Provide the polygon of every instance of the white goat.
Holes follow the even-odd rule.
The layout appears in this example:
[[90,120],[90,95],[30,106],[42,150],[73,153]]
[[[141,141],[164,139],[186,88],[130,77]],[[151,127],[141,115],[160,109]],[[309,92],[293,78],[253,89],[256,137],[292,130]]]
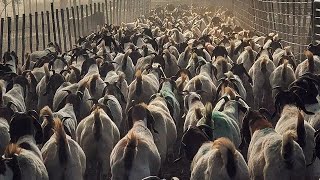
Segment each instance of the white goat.
[[208,142],[203,144],[198,151],[193,160],[191,166],[191,180],[205,179],[210,180],[208,179],[240,180],[249,180],[249,174],[248,167],[243,157],[239,151],[237,151],[233,143],[229,139],[225,138],[220,138],[212,142]]
[[81,148],[76,141],[72,140],[70,136],[66,135],[63,125],[60,119],[55,119],[55,132],[53,136],[45,143],[41,150],[44,161],[50,180],[70,179],[71,180],[82,180],[85,172],[86,166],[86,159],[85,154]]
[[85,179],[96,179],[99,177],[106,180],[108,174],[110,170],[110,155],[113,148],[120,138],[120,134],[118,129],[116,125],[104,111],[98,107],[91,113],[91,114],[80,122],[77,128],[77,141],[82,148],[86,155],[86,166]]
[[127,179],[129,180],[142,179],[148,176],[153,175],[157,175],[160,169],[161,161],[160,155],[156,146],[153,139],[153,136],[148,127],[150,115],[145,108],[145,105],[136,105],[132,108],[132,112],[130,115],[132,118],[133,126],[126,136],[120,140],[112,151],[110,158],[110,164],[111,168],[112,180],[123,180]]

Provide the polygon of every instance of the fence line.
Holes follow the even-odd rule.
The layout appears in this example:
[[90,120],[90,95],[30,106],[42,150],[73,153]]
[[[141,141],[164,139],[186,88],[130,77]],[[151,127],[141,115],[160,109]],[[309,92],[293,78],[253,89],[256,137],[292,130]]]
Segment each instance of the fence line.
[[85,36],[98,30],[97,27],[102,27],[105,23],[109,24],[120,25],[121,22],[126,22],[131,21],[150,12],[150,8],[151,0],[112,0],[114,1],[105,0],[105,2],[82,5],[69,8],[68,7],[61,9],[55,8],[52,3],[50,11],[44,11],[27,14],[23,14],[21,18],[17,15],[13,17],[1,18],[0,21],[0,60],[5,52],[15,50],[21,63],[24,63],[25,59],[25,53],[30,53],[36,50],[41,50],[45,48],[49,42],[57,42],[64,51],[67,51],[71,49],[77,40],[79,36]]

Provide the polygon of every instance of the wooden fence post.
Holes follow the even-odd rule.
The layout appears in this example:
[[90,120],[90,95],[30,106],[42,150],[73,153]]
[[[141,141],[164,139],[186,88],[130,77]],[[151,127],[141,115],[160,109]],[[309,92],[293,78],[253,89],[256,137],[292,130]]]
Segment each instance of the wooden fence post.
[[87,35],[89,32],[89,14],[88,7],[87,3],[85,7],[86,11],[86,31],[85,31]]
[[93,18],[94,16],[94,23],[95,21],[94,25],[93,30],[94,28],[94,32],[96,32],[97,26],[98,21],[96,20],[98,19],[97,16],[97,10],[96,3],[94,3],[94,13]]
[[98,1],[97,7],[98,17],[95,19],[99,19],[98,22],[99,27],[101,24],[102,26],[102,17],[100,15],[101,13],[100,4]]
[[85,36],[86,34],[84,28],[84,11],[83,13],[84,9],[83,5],[80,5],[80,9],[81,23],[82,36]]
[[42,33],[42,43],[44,49],[46,45],[45,44],[45,26],[44,13],[45,12],[41,11],[41,19]]
[[4,30],[4,18],[1,18],[0,29],[0,59],[2,58],[2,54],[3,50],[2,52],[3,44]]
[[80,29],[80,17],[79,10],[79,6],[76,6],[76,10],[77,22],[78,36],[81,36],[82,35]]
[[110,20],[110,24],[114,24],[113,17],[112,4],[110,0],[109,2],[109,6]]
[[56,33],[55,23],[54,12],[54,6],[52,2],[51,4],[51,12],[52,22],[53,34],[54,42],[56,43],[57,42]]
[[65,19],[64,13],[64,9],[61,9],[60,11],[61,15],[62,29],[63,43],[65,45],[63,45],[65,53],[67,51],[66,38]]
[[115,4],[115,0],[113,0],[112,6],[113,20],[113,24],[116,24],[116,13],[115,9],[116,5]]
[[90,5],[90,29],[88,33],[90,33],[92,31],[93,23],[94,25],[93,20],[94,19],[93,16],[94,16],[93,13],[93,8],[91,3]]
[[25,14],[23,14],[22,25],[22,54],[21,58],[22,56],[21,61],[21,63],[24,64],[25,52],[25,25],[26,19]]
[[106,22],[109,26],[109,21],[108,8],[108,2],[109,1],[105,0],[105,10],[106,14],[105,12],[106,18]]
[[56,10],[56,14],[57,28],[58,38],[59,46],[62,47],[61,38],[60,21],[59,23],[59,12],[57,8]]
[[123,16],[124,16],[123,20],[126,24],[127,22],[127,11],[126,0],[123,0]]
[[19,25],[18,27],[19,21],[18,23],[19,19],[19,16],[17,15],[15,15],[15,51],[18,56],[18,46],[19,40],[18,42],[19,36],[19,27],[18,29]]
[[11,24],[12,26],[11,21],[11,17],[7,17],[7,29],[8,27],[7,32],[7,39],[8,43],[7,41],[8,46],[7,47],[7,51],[10,52],[11,50]]
[[35,24],[36,38],[36,49],[38,52],[39,48],[39,32],[38,27],[39,29],[38,22],[38,12],[35,12]]
[[74,7],[71,7],[71,11],[73,19],[71,20],[73,20],[72,24],[73,22],[73,26],[75,41],[76,44],[77,40],[77,36],[76,27],[75,16]]
[[69,41],[68,41],[70,49],[72,49],[72,37],[71,32],[70,17],[70,13],[68,8],[66,8],[67,18],[67,28]]
[[30,52],[33,52],[33,41],[32,26],[32,15],[30,12],[29,17],[29,46]]

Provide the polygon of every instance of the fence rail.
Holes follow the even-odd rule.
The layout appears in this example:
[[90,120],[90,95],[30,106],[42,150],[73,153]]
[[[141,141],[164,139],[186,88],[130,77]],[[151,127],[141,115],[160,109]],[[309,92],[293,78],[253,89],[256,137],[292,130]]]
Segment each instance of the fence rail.
[[57,42],[61,46],[62,50],[66,51],[70,50],[75,43],[78,37],[88,35],[89,33],[97,31],[99,27],[103,26],[105,23],[109,24],[120,25],[121,22],[129,22],[149,12],[151,5],[151,0],[104,0],[104,3],[96,3],[60,9],[55,8],[53,4],[51,4],[51,10],[32,13],[28,14],[24,14],[20,17],[17,15],[13,17],[1,18],[0,21],[0,60],[4,52],[14,50],[17,54],[21,63],[24,63],[26,53],[30,53],[37,50],[41,50],[45,48],[49,42]]

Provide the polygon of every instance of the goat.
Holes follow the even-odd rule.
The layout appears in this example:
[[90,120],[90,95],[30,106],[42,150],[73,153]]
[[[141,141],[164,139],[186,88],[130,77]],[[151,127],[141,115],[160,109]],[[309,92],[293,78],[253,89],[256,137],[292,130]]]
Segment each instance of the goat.
[[45,166],[40,158],[38,157],[30,151],[20,147],[16,144],[9,144],[6,149],[4,156],[0,157],[0,179],[7,180],[15,179],[24,180],[49,180],[48,173]]
[[[153,126],[156,131],[158,132],[152,132],[153,137],[156,145],[160,154],[162,164],[166,161],[168,150],[173,147],[177,137],[177,131],[175,123],[173,118],[170,114],[170,113],[165,97],[164,97],[160,94],[156,94],[151,97],[151,100],[146,108],[146,110],[150,112],[151,116],[155,119],[156,119]],[[129,120],[127,121],[131,123],[131,119],[127,119]]]
[[41,126],[39,122],[38,123],[39,117],[39,115],[34,111],[29,111],[25,113],[21,113],[15,112],[15,113],[12,117],[10,124],[9,130],[10,136],[10,142],[16,144],[20,147],[30,151],[41,160],[42,160],[42,156],[37,144],[42,144],[43,142],[43,135]]
[[275,98],[275,96],[277,93],[277,89],[275,89],[273,88],[280,87],[283,89],[288,89],[290,84],[295,81],[295,77],[294,70],[289,66],[288,65],[289,62],[288,61],[284,61],[284,63],[276,68],[271,74],[269,78],[270,80],[270,84],[272,88],[272,97]]
[[303,150],[307,167],[307,171],[306,175],[309,179],[314,177],[313,171],[315,167],[313,163],[315,156],[314,152],[315,146],[314,136],[315,132],[314,128],[312,128],[310,124],[304,121],[304,117],[300,111],[301,108],[304,112],[308,114],[313,114],[307,111],[303,103],[298,95],[290,89],[287,91],[281,91],[276,95],[275,100],[276,112],[280,112],[280,118],[276,124],[275,131],[282,135],[286,133],[291,131],[296,132],[297,139],[295,139],[302,149]]
[[307,59],[303,61],[299,64],[298,65],[295,71],[295,75],[297,79],[298,78],[304,74],[308,72],[316,74],[320,74],[320,60],[319,56],[314,56],[312,52],[308,51],[306,51],[305,54],[307,58]]
[[256,108],[265,107],[270,107],[270,103],[269,101],[272,97],[272,92],[270,83],[269,78],[272,72],[274,71],[275,67],[273,63],[267,56],[263,55],[253,64],[249,71],[250,78],[251,76],[253,80],[253,89],[254,101],[254,105]]
[[132,119],[132,128],[125,137],[120,140],[116,145],[112,151],[110,158],[110,164],[111,168],[112,180],[138,179],[142,179],[148,176],[153,175],[157,175],[160,169],[161,161],[160,155],[158,151],[157,147],[154,142],[153,136],[151,132],[153,130],[148,130],[153,126],[149,123],[152,117],[146,109],[145,105],[139,104],[132,107],[131,113],[129,115]]
[[203,144],[198,151],[198,152],[193,159],[191,166],[191,180],[206,179],[223,179],[227,180],[230,179],[241,180],[245,180],[249,179],[249,172],[248,167],[243,157],[239,151],[237,151],[233,143],[228,139],[223,137],[218,139],[213,142],[208,142]]
[[288,132],[281,135],[276,132],[273,128],[272,125],[260,112],[256,111],[249,110],[246,114],[243,121],[243,137],[245,141],[250,142],[248,153],[248,163],[250,175],[250,179],[280,179],[303,179],[305,175],[306,167],[306,163],[304,155],[302,150],[298,143],[294,141],[295,137],[294,132]]
[[41,150],[42,155],[44,160],[44,164],[48,172],[49,178],[54,180],[65,179],[75,180],[77,179],[82,180],[85,172],[86,166],[86,159],[85,154],[77,142],[73,140],[65,133],[63,125],[59,118],[54,120],[55,128],[55,132],[53,136],[45,143]]
[[106,179],[110,170],[110,155],[112,150],[120,138],[120,134],[118,129],[116,125],[104,111],[98,105],[92,113],[80,122],[78,126],[76,131],[77,137],[77,141],[84,152],[86,156],[86,166],[85,179]]
[[132,106],[132,101],[139,102],[143,102],[147,103],[152,95],[156,93],[158,90],[160,86],[159,79],[163,73],[162,73],[160,65],[155,63],[147,71],[151,72],[146,75],[142,74],[142,73],[139,69],[136,73],[136,79],[129,85],[127,102],[126,111]]

